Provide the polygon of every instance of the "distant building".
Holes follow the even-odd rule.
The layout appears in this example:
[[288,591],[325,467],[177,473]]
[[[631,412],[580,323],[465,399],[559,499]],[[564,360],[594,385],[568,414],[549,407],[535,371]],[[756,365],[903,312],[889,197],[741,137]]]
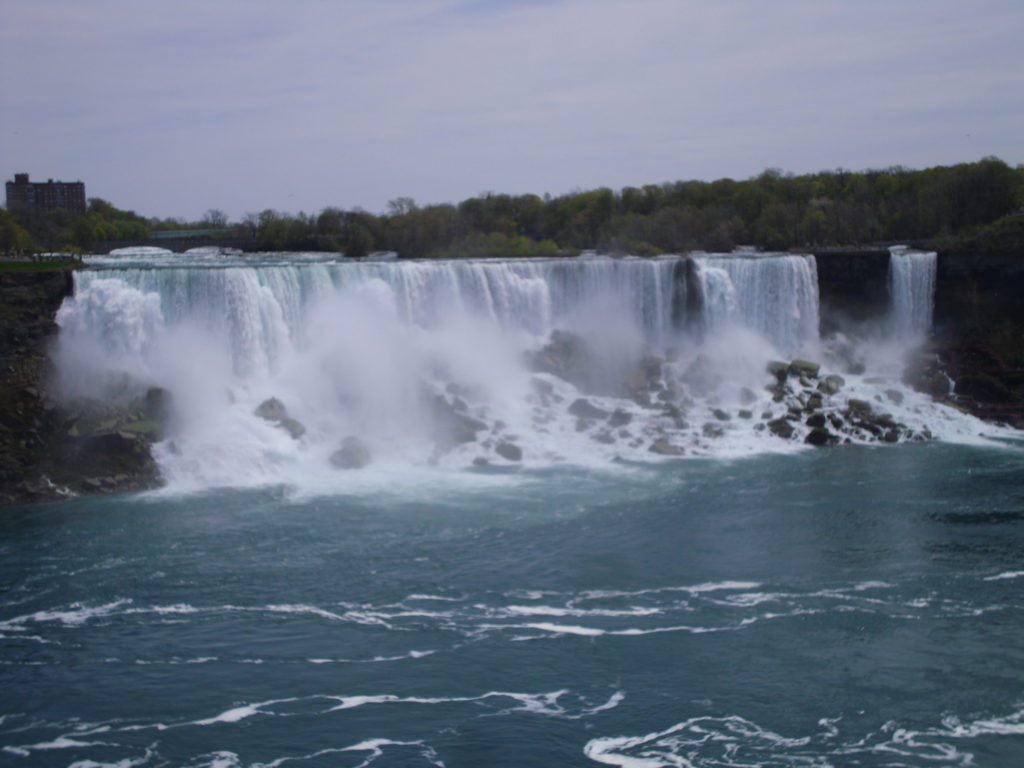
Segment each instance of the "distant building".
[[62,208],[67,210],[72,215],[83,215],[87,212],[84,182],[56,182],[51,179],[46,182],[30,182],[28,173],[15,174],[15,180],[6,182],[6,205],[8,210],[19,208],[33,208],[46,211]]

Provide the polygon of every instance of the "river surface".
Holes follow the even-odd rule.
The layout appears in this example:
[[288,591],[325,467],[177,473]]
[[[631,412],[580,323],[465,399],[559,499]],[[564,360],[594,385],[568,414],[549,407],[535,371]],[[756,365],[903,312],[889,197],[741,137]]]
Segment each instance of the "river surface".
[[567,766],[971,766],[1017,768],[1024,764],[1024,453],[1012,446],[929,444],[846,446],[794,453],[587,468],[559,466],[510,473],[445,471],[364,492],[296,496],[279,487],[85,499],[60,504],[7,508],[0,517],[0,765],[90,768],[281,766],[445,766],[449,768]]

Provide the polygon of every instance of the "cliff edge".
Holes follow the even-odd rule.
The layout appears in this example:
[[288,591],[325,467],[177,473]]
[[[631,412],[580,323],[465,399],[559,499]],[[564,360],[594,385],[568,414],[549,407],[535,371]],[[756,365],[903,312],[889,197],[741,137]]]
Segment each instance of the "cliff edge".
[[82,493],[136,489],[155,485],[159,478],[147,444],[134,436],[117,433],[77,437],[74,428],[75,416],[60,406],[50,392],[52,373],[49,351],[57,336],[56,314],[65,298],[73,292],[73,266],[32,269],[29,263],[17,263],[9,270],[0,270],[0,504],[55,500]]

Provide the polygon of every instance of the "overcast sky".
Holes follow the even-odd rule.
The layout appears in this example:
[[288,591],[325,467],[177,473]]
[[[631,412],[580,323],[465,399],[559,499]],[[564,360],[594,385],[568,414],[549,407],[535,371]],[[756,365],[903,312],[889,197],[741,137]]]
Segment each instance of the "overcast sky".
[[313,213],[330,206],[382,212],[390,199],[407,195],[422,204],[459,201],[487,191],[557,195],[577,189],[632,186],[682,179],[750,178],[770,166],[793,172],[950,164],[995,155],[1014,165],[1024,162],[1024,0],[279,0],[0,0],[0,174],[85,181],[87,193],[148,216],[199,218],[208,208],[224,209],[232,219],[264,209]]

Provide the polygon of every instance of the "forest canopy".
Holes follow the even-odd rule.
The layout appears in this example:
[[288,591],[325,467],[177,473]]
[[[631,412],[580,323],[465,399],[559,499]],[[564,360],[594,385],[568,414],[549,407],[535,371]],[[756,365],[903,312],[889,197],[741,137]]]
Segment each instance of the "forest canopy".
[[487,193],[453,204],[418,205],[411,198],[397,197],[382,214],[328,207],[317,214],[289,214],[267,209],[232,224],[220,210],[211,210],[198,222],[144,218],[97,198],[90,199],[87,215],[73,218],[62,211],[44,213],[14,210],[0,225],[3,245],[24,244],[26,231],[37,248],[90,250],[100,244],[143,240],[158,232],[203,230],[243,244],[246,250],[307,250],[335,252],[358,258],[374,251],[394,251],[407,258],[571,255],[585,249],[642,255],[696,250],[727,251],[743,244],[770,250],[804,249],[904,242],[939,248],[1019,249],[1024,243],[1024,166],[1011,167],[998,158],[988,157],[977,162],[915,170],[900,167],[856,172],[841,169],[797,176],[772,168],[749,180],[680,181],[626,188],[577,191],[557,197]]

